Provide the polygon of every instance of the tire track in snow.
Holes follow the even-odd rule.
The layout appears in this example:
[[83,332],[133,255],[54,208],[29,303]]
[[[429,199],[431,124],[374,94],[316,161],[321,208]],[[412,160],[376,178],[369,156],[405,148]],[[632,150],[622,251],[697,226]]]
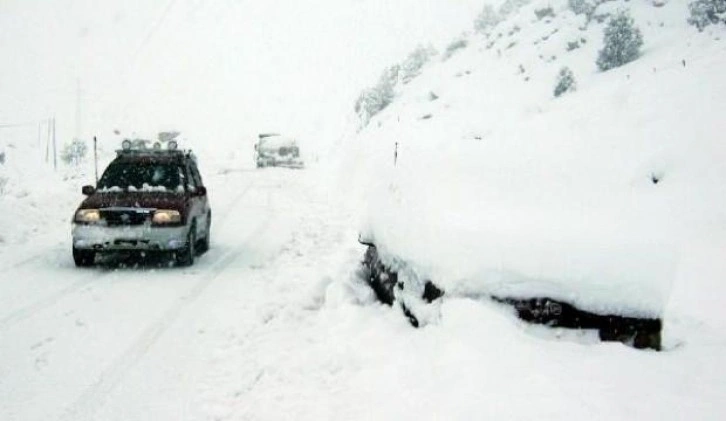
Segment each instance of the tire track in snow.
[[40,252],[34,254],[19,261],[12,263],[6,268],[2,269],[3,273],[9,270],[17,269],[35,261],[35,260],[40,258],[45,255],[45,252]]
[[[238,258],[250,240],[262,235],[268,228],[272,220],[271,213],[267,212],[263,221],[232,250],[220,257],[192,288],[162,314],[162,316],[144,330],[126,351],[113,361],[94,383],[85,390],[62,414],[61,420],[94,419],[93,415],[121,381],[126,373],[136,365],[175,321],[186,307],[196,301],[221,273]],[[267,190],[267,205],[270,209],[272,205],[272,190]],[[237,202],[252,188],[250,184],[233,203]]]
[[0,318],[0,330],[3,330],[20,322],[47,308],[51,307],[63,299],[63,298],[80,290],[87,286],[95,284],[100,279],[110,276],[113,272],[103,273],[99,276],[89,279],[85,278],[69,285],[52,294],[12,312],[7,316]]

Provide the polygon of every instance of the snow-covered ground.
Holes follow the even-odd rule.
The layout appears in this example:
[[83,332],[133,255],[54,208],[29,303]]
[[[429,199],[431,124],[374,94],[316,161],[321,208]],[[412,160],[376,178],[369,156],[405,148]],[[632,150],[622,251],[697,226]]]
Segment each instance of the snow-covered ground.
[[316,171],[254,170],[243,168],[206,172],[216,216],[213,249],[192,268],[121,268],[107,266],[86,270],[74,269],[67,244],[67,223],[52,241],[38,242],[35,259],[3,266],[0,286],[0,418],[4,420],[253,419],[423,419],[522,418],[657,419],[721,419],[724,409],[723,393],[725,334],[713,324],[680,313],[667,318],[667,353],[639,352],[618,344],[600,344],[591,333],[553,332],[521,324],[506,310],[490,302],[456,297],[444,301],[441,322],[416,331],[397,310],[378,304],[354,270],[361,255],[350,213],[321,182],[326,173]]
[[[595,312],[652,316],[662,315],[669,306],[679,306],[679,290],[697,288],[708,302],[726,297],[720,254],[726,247],[726,149],[722,140],[726,126],[720,114],[726,105],[726,78],[722,75],[726,60],[726,31],[719,25],[701,33],[687,23],[687,2],[669,1],[657,8],[652,2],[607,1],[597,9],[596,15],[627,8],[645,37],[642,58],[619,68],[600,73],[595,66],[605,24],[574,14],[564,1],[534,1],[487,31],[466,35],[467,45],[449,58],[436,56],[416,79],[398,89],[396,100],[349,140],[346,167],[354,169],[366,191],[362,200],[369,209],[362,225],[383,251],[410,262],[422,278],[431,278],[453,294],[485,293],[520,297],[547,296],[568,301]],[[564,65],[572,69],[579,88],[556,99],[553,93],[557,74]],[[722,326],[722,311],[716,304],[688,309]],[[537,19],[535,11],[550,5],[555,16]],[[567,47],[574,39],[582,46],[573,50]],[[697,265],[706,269],[690,273]]]
[[[629,5],[645,37],[644,56],[633,64],[602,74],[593,67],[604,24],[596,23],[580,31],[583,21],[566,11],[564,1],[536,1],[494,30],[495,44],[481,34],[465,34],[468,45],[445,60],[440,55],[397,94],[397,99],[362,131],[345,136],[329,150],[302,149],[317,156],[307,170],[253,169],[251,142],[233,136],[212,142],[197,136],[201,167],[215,214],[212,249],[191,268],[101,266],[82,270],[74,268],[70,253],[70,218],[81,197],[80,188],[92,179],[92,166],[49,168],[33,128],[2,130],[0,148],[7,160],[0,168],[0,246],[0,421],[53,420],[500,419],[723,419],[726,414],[726,326],[724,319],[726,253],[726,151],[721,140],[726,95],[724,27],[698,32],[685,24],[685,1],[606,2],[608,10]],[[618,343],[600,343],[596,334],[529,326],[517,320],[509,308],[481,298],[486,291],[518,294],[558,294],[589,308],[661,315],[664,319],[664,352],[638,351]],[[381,305],[357,272],[364,249],[356,240],[361,227],[369,229],[386,249],[448,289],[431,323],[414,330],[398,308]],[[176,30],[199,9],[212,22],[230,8],[197,8],[197,2],[179,2],[182,12],[167,19]],[[555,76],[563,64],[573,68],[579,91],[553,99]],[[316,124],[328,136],[348,122],[318,116]],[[536,20],[532,10],[551,3],[557,15],[548,22]],[[194,39],[210,23],[203,19],[180,39]],[[171,43],[173,31],[161,24],[157,37]],[[112,146],[104,140],[101,167],[112,157]],[[567,52],[567,41],[587,38],[580,48]],[[208,115],[200,112],[195,123],[200,134]],[[218,36],[236,33],[228,20]],[[425,4],[443,11],[443,3],[430,0]],[[396,141],[399,161],[392,166]]]

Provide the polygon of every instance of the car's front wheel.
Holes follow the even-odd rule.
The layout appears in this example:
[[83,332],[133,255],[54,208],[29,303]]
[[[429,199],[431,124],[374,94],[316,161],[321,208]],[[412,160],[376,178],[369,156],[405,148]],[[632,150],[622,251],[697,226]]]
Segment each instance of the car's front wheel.
[[196,251],[196,229],[194,225],[192,225],[187,236],[186,246],[180,250],[176,254],[176,261],[177,265],[182,266],[190,266],[194,264],[195,255]]
[[96,252],[92,250],[84,250],[73,247],[73,257],[76,267],[88,267],[92,266],[95,262]]

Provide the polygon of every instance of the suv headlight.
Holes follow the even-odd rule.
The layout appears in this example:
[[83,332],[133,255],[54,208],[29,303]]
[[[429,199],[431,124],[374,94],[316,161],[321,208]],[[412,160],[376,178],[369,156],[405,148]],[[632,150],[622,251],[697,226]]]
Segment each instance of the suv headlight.
[[177,224],[181,223],[181,215],[178,211],[174,210],[156,210],[152,218],[152,223],[156,225],[160,225]]
[[76,212],[74,219],[74,222],[78,223],[82,223],[89,224],[96,223],[100,221],[100,211],[97,209],[81,209]]

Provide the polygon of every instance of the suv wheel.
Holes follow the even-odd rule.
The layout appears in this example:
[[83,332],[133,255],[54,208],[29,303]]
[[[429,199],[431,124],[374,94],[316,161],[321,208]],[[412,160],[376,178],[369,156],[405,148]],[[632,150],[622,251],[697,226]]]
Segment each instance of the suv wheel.
[[83,250],[73,247],[73,256],[74,262],[77,267],[88,267],[92,266],[95,262],[96,252],[92,250]]
[[194,264],[194,260],[196,251],[195,242],[196,244],[196,229],[195,225],[192,225],[189,231],[187,238],[186,246],[180,250],[176,254],[176,263],[180,266],[190,266]]
[[200,241],[199,246],[199,253],[203,253],[207,252],[210,248],[211,236],[211,214],[210,214],[207,219],[206,233],[204,238]]

